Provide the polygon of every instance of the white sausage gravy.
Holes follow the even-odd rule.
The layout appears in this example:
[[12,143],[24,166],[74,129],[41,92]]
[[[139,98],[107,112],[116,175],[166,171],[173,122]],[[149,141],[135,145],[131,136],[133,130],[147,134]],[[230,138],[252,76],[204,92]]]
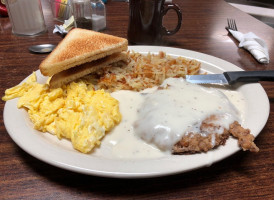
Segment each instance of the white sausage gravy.
[[199,126],[204,119],[211,115],[221,115],[224,117],[218,123],[223,127],[217,132],[222,134],[223,128],[228,128],[235,120],[241,123],[243,119],[243,115],[245,108],[245,102],[242,96],[239,92],[231,90],[221,90],[188,83],[182,78],[170,78],[165,80],[163,84],[159,87],[150,88],[140,92],[122,90],[110,94],[119,101],[120,111],[122,115],[122,122],[104,137],[100,147],[94,153],[94,155],[103,156],[110,158],[133,159],[146,159],[162,157],[171,154],[172,147],[186,134],[192,131],[199,133]]
[[211,115],[223,116],[218,122],[221,128],[216,132],[220,134],[224,132],[224,128],[229,129],[229,125],[235,121],[240,122],[237,109],[234,106],[222,92],[213,88],[210,88],[188,83],[183,79],[170,78],[165,80],[161,87],[154,92],[144,95],[144,102],[138,110],[138,119],[134,124],[135,134],[147,142],[152,143],[162,150],[167,151],[171,151],[173,146],[186,134],[190,132],[203,134],[200,130],[201,122]]

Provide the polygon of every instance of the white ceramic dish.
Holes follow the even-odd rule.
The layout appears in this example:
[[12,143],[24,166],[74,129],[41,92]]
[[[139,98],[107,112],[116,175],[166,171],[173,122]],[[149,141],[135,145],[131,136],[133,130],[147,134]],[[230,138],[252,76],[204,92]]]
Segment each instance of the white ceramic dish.
[[[233,154],[239,150],[236,140],[231,138],[227,141],[226,145],[205,153],[190,155],[168,155],[160,158],[150,159],[124,159],[112,158],[90,154],[83,154],[73,149],[71,143],[64,139],[59,141],[57,137],[47,133],[42,133],[33,129],[33,125],[29,119],[26,111],[22,109],[17,109],[17,99],[7,101],[4,110],[4,123],[9,134],[16,144],[31,155],[51,165],[75,172],[91,175],[118,178],[144,178],[161,176],[185,172],[191,170],[210,165],[227,157]],[[267,121],[269,114],[269,100],[264,90],[260,84],[244,84],[235,89],[244,95],[247,107],[246,116],[243,126],[248,127],[256,137],[263,128]],[[163,51],[172,56],[182,56],[199,60],[202,64],[202,69],[210,73],[220,73],[224,71],[238,71],[242,69],[230,63],[215,57],[192,51],[182,49],[165,47],[151,46],[132,46],[128,48],[141,53],[148,53],[146,52],[156,53]],[[37,71],[38,81],[43,82],[47,79]]]

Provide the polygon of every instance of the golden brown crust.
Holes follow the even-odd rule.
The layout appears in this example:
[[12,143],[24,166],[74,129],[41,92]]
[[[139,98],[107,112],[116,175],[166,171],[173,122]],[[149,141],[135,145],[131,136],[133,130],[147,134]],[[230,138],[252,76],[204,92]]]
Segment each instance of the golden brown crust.
[[[223,134],[220,134],[212,133],[206,136],[202,136],[201,134],[191,133],[183,137],[178,143],[174,145],[173,150],[173,154],[193,154],[199,152],[206,152],[218,146],[226,144],[225,143],[229,136],[229,133],[226,129]],[[212,140],[216,140],[213,143]]]
[[[191,154],[201,152],[206,152],[221,145],[224,145],[230,134],[228,130],[219,126],[214,122],[217,122],[221,116],[213,115],[212,115],[203,120],[200,126],[200,132],[202,133],[195,133],[191,132],[188,134],[182,137],[182,138],[178,143],[174,145],[173,149],[173,153],[176,154]],[[218,133],[220,129],[223,129],[223,133],[221,134]]]
[[51,54],[49,54],[45,60],[41,63],[39,67],[42,74],[46,76],[51,76],[57,73],[75,66],[81,65],[81,64],[102,58],[111,54],[127,50],[127,46],[128,44],[127,39],[122,38],[89,30],[75,28],[69,32],[65,38],[61,41]]
[[79,66],[68,69],[60,72],[52,76],[49,83],[50,87],[53,88],[61,87],[61,86],[79,78],[105,67],[108,67],[109,65],[119,61],[127,61],[127,54],[124,52],[120,53],[116,53],[106,57],[99,59],[98,60],[83,64]]
[[252,152],[258,152],[259,150],[259,149],[253,141],[254,141],[255,137],[251,134],[249,129],[244,129],[238,122],[234,122],[234,123],[230,125],[230,129],[229,130],[232,135],[238,139],[238,143],[240,147],[241,146],[244,151],[248,150]]
[[173,150],[173,154],[192,154],[202,152],[206,152],[221,145],[225,145],[226,141],[231,134],[238,139],[238,143],[240,147],[244,150],[249,150],[252,152],[258,152],[259,148],[255,145],[254,140],[254,136],[251,134],[249,129],[245,129],[237,122],[232,123],[229,128],[229,130],[225,129],[221,135],[215,132],[221,127],[214,125],[213,121],[218,120],[218,116],[212,115],[203,121],[200,127],[201,132],[204,133],[203,135],[199,133],[190,133],[182,137],[180,141],[174,145]]

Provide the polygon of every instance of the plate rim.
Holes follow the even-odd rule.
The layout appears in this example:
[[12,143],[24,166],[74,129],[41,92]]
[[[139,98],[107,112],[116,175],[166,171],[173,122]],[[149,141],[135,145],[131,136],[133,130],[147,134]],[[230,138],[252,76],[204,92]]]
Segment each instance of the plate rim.
[[[5,103],[3,114],[3,118],[6,129],[8,133],[14,142],[22,149],[29,154],[38,159],[48,164],[52,165],[56,167],[75,172],[83,174],[105,177],[116,178],[148,178],[164,176],[187,172],[199,168],[207,166],[224,159],[236,153],[240,148],[233,148],[228,152],[224,155],[218,155],[218,158],[208,162],[198,162],[191,165],[191,167],[186,167],[182,169],[174,167],[168,170],[151,172],[152,171],[140,171],[132,172],[120,171],[115,168],[107,171],[104,166],[99,170],[100,166],[95,165],[99,169],[93,169],[84,165],[75,165],[75,162],[66,162],[58,160],[58,156],[52,155],[49,153],[44,153],[42,154],[35,151],[27,145],[25,140],[19,140],[23,138],[18,137],[18,133],[14,133],[14,127],[11,126],[7,118],[9,118],[8,111],[11,105],[18,101],[16,98]],[[138,45],[140,46],[129,46],[128,50],[134,50],[135,52],[146,53],[150,52],[153,53],[157,53],[160,51],[166,52],[168,55],[181,56],[188,58],[192,58],[204,63],[208,63],[213,66],[216,66],[219,70],[223,70],[223,67],[219,68],[219,63],[227,65],[232,66],[232,70],[236,70],[238,71],[242,69],[231,63],[219,58],[206,54],[195,51],[185,49],[170,47]],[[176,164],[181,165],[181,163],[176,163],[183,158],[181,155],[179,159],[177,159],[180,156],[172,155],[172,158],[168,158],[152,159],[157,165],[163,161],[171,161]],[[269,100],[264,109],[269,112],[268,113],[261,125],[260,129],[256,136],[257,136],[264,127],[267,122],[269,114],[270,109]],[[118,162],[127,163],[133,165],[140,166],[140,160],[117,160]],[[258,83],[252,85],[261,91],[261,93],[264,94],[268,101],[267,95],[263,87]],[[77,152],[72,152],[73,157],[80,158],[86,160],[85,158],[86,154],[82,154]],[[94,161],[102,162],[104,164],[104,159],[96,158],[92,157]],[[214,151],[208,151],[207,155],[211,156]],[[143,163],[151,162],[151,160],[142,160]],[[31,134],[35,134],[36,130],[32,130]],[[48,150],[52,153],[53,150],[49,147]],[[114,160],[110,160],[115,164],[118,164]],[[18,110],[16,105],[16,108],[19,113],[23,110]],[[197,153],[191,156],[197,157]],[[236,141],[232,142],[235,147]],[[26,77],[22,82],[26,80],[29,77]],[[47,156],[51,156],[51,159],[47,158]],[[184,159],[188,159],[186,156]],[[66,150],[62,150],[62,152]],[[189,160],[194,161],[192,159]]]

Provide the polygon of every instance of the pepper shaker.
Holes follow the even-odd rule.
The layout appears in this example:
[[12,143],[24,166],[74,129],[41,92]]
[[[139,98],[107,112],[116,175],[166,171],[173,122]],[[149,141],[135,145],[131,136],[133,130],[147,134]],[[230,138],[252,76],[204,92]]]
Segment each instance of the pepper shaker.
[[93,29],[92,16],[92,8],[90,0],[73,0],[72,3],[74,19],[75,21],[74,20],[75,27],[80,28],[92,30]]

